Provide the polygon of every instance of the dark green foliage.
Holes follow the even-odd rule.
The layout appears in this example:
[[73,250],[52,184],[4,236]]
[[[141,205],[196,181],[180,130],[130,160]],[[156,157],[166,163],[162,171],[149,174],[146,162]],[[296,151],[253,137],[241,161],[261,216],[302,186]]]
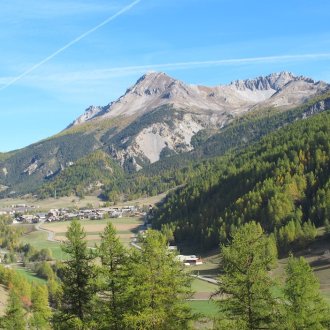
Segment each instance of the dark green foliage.
[[192,294],[190,286],[191,278],[184,269],[182,264],[175,259],[173,254],[168,250],[166,238],[160,232],[149,230],[142,245],[142,250],[134,251],[131,260],[130,269],[131,277],[128,284],[130,292],[130,303],[124,317],[125,329],[142,329],[146,330],[151,329],[167,330],[176,329],[188,329],[190,321],[194,318],[190,308],[184,299],[190,298]]
[[223,274],[219,278],[219,289],[218,293],[222,298],[219,302],[220,314],[222,317],[220,324],[227,324],[225,328],[230,329],[254,330],[257,329],[276,329],[277,319],[279,315],[278,305],[271,292],[274,283],[267,271],[274,262],[274,258],[276,258],[276,253],[269,253],[268,245],[271,244],[268,237],[265,236],[260,225],[254,222],[250,222],[238,229],[234,234],[232,238],[232,242],[228,246],[222,245],[221,251]]
[[80,223],[74,220],[68,228],[66,235],[68,241],[63,246],[63,251],[70,257],[65,263],[62,280],[63,286],[63,291],[62,302],[60,312],[55,319],[56,328],[61,329],[68,329],[72,326],[72,329],[78,329],[81,324],[87,323],[91,320],[93,311],[91,306],[95,291],[93,280],[95,276],[94,268],[92,263],[93,257],[87,247],[87,244],[85,239],[86,235]]
[[323,225],[328,211],[329,171],[330,137],[330,114],[327,112],[302,121],[299,121],[263,138],[260,142],[242,152],[233,153],[200,164],[194,170],[196,175],[190,179],[187,185],[172,192],[168,195],[164,204],[160,206],[153,223],[159,229],[163,223],[174,223],[176,228],[174,233],[177,241],[182,242],[186,240],[196,245],[201,249],[207,249],[217,246],[220,237],[223,243],[231,232],[243,224],[252,220],[258,220],[267,232],[274,232],[283,250],[288,249],[292,242],[303,244],[314,238],[316,234],[315,227]]
[[283,329],[294,330],[306,329],[311,330],[325,330],[330,328],[330,309],[320,294],[320,287],[319,283],[307,261],[302,257],[298,259],[290,257],[286,270],[287,277],[284,290],[285,296],[284,309],[285,313],[285,327],[283,323]]
[[99,267],[98,294],[99,299],[98,304],[99,308],[96,312],[99,326],[100,329],[115,329],[113,330],[123,329],[123,317],[129,303],[128,288],[128,279],[130,275],[128,272],[129,257],[127,252],[120,242],[115,230],[111,222],[109,222],[101,235],[101,243],[97,251],[101,261],[101,266]]
[[185,300],[191,296],[191,278],[182,265],[168,249],[166,238],[160,232],[148,231],[141,250],[125,250],[119,241],[112,225],[108,224],[101,236],[101,244],[97,249],[100,265],[91,264],[91,258],[86,249],[85,235],[79,223],[74,221],[69,228],[67,235],[68,241],[63,249],[71,258],[65,264],[62,280],[63,294],[59,312],[55,314],[54,323],[55,329],[146,329],[188,329],[190,321],[194,316]]

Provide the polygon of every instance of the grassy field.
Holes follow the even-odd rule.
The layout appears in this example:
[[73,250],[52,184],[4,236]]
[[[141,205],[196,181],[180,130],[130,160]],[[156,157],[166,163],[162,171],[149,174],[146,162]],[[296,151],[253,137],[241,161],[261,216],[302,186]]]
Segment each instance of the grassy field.
[[[132,237],[139,229],[142,223],[142,220],[138,218],[120,218],[116,219],[92,220],[81,220],[80,222],[86,231],[87,235],[88,246],[92,247],[101,240],[99,234],[103,231],[106,225],[109,221],[113,223],[118,232],[118,236],[123,244],[129,245]],[[48,240],[48,233],[43,231],[33,231],[25,235],[21,238],[21,242],[25,244],[29,243],[30,244],[37,249],[41,249],[45,248],[50,250],[54,258],[60,260],[65,259],[65,256],[60,247],[62,241],[66,239],[65,234],[70,223],[69,221],[65,222],[44,223],[40,227],[54,233],[55,242]]]
[[[103,231],[109,221],[113,224],[117,231],[118,236],[123,244],[127,245],[131,240],[133,235],[135,235],[138,231],[143,222],[140,218],[118,218],[116,219],[92,220],[81,220],[80,222],[84,228],[84,229],[87,234],[86,238],[89,246],[95,246],[93,245],[101,240],[99,234]],[[54,232],[56,240],[62,241],[66,239],[65,234],[70,223],[71,222],[55,222],[53,223],[46,223],[41,226],[41,228]]]
[[194,312],[203,314],[203,316],[207,317],[211,317],[211,318],[215,316],[219,313],[217,304],[215,301],[211,300],[190,300],[188,303]]
[[27,269],[27,268],[17,266],[12,269],[14,269],[20,274],[27,280],[30,282],[34,282],[40,284],[45,284],[47,283],[45,280],[38,277],[37,277],[35,273]]
[[21,238],[21,242],[24,244],[30,244],[37,249],[44,249],[42,248],[48,249],[51,251],[53,258],[60,260],[64,258],[64,256],[60,246],[60,242],[52,242],[47,240],[48,236],[47,232],[35,231],[26,235]]

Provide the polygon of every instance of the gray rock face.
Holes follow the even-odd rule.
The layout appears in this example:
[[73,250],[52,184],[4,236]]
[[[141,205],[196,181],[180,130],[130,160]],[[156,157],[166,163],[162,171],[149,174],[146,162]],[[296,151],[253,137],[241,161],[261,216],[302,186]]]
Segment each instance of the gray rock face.
[[172,111],[179,110],[184,113],[180,118],[172,119],[170,124],[162,117],[150,122],[147,126],[142,125],[140,130],[129,133],[124,133],[119,143],[111,143],[111,151],[124,167],[129,163],[129,168],[141,169],[138,159],[151,163],[158,161],[164,150],[175,153],[188,151],[192,149],[191,138],[202,129],[219,129],[235,117],[243,114],[248,111],[261,107],[274,107],[286,109],[300,104],[313,95],[324,92],[329,86],[322,82],[316,82],[312,79],[301,76],[295,76],[289,72],[274,73],[267,76],[244,80],[238,80],[226,85],[211,87],[186,84],[161,72],[151,72],[144,75],[117,100],[104,107],[89,107],[84,114],[75,120],[72,127],[88,121],[97,121],[109,118],[126,118],[129,124],[143,122],[146,115],[161,107],[168,106]]
[[98,107],[92,106],[87,109],[84,114],[77,118],[71,125],[74,126],[98,118],[108,118],[120,116],[128,116],[135,115],[139,116],[160,106],[170,104],[177,108],[187,109],[202,112],[211,111],[216,113],[220,113],[224,111],[238,115],[243,113],[257,106],[270,105],[276,107],[299,104],[306,98],[323,91],[327,88],[327,84],[315,81],[309,78],[301,76],[298,77],[289,72],[274,73],[264,77],[260,77],[253,79],[235,81],[227,85],[221,85],[213,87],[190,85],[170,77],[164,73],[158,72],[152,72],[142,76],[135,85],[128,89],[125,94],[115,101],[104,107]]

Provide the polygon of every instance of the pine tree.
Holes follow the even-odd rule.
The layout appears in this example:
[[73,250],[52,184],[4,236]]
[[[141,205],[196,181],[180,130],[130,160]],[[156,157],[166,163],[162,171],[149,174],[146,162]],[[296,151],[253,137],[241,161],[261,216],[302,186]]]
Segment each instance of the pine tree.
[[98,281],[99,285],[99,296],[101,297],[99,301],[101,307],[98,314],[100,315],[99,320],[105,329],[113,329],[117,330],[123,328],[123,315],[127,306],[127,271],[128,253],[120,242],[116,234],[116,230],[110,221],[101,235],[101,243],[98,249],[98,253],[101,260],[100,275],[101,279]]
[[93,315],[92,303],[95,293],[93,281],[95,274],[93,264],[92,265],[93,256],[87,247],[86,239],[86,234],[83,228],[79,222],[75,220],[71,222],[71,223],[66,234],[67,240],[62,247],[63,251],[67,254],[69,258],[65,263],[63,270],[63,276],[62,280],[63,292],[61,308],[60,314],[55,319],[56,326],[60,329],[64,327],[66,329],[70,328],[75,329],[79,329],[86,325]]
[[190,307],[186,304],[185,300],[191,296],[191,278],[185,271],[182,264],[177,261],[173,253],[168,250],[166,238],[160,232],[149,230],[146,234],[141,251],[135,251],[131,258],[131,277],[129,287],[131,294],[130,305],[125,317],[126,328],[135,330],[140,329],[148,330],[149,329],[165,330],[178,329],[187,329],[189,322],[193,317]]
[[224,319],[220,323],[226,322],[224,328],[243,329],[253,330],[256,329],[270,329],[276,324],[277,310],[277,305],[271,293],[271,289],[274,284],[267,272],[274,261],[274,252],[270,253],[269,247],[273,245],[264,234],[260,225],[254,222],[250,222],[239,228],[235,232],[229,246],[221,245],[222,266],[225,273],[219,277],[219,289],[217,293],[223,298],[219,303],[221,314]]
[[330,329],[330,311],[329,307],[320,294],[319,283],[307,261],[302,256],[298,259],[291,256],[286,269],[286,273],[287,277],[284,290],[286,301],[285,307],[287,324],[287,329],[294,330],[306,329],[313,330]]
[[32,312],[33,314],[29,323],[32,329],[41,330],[50,329],[50,319],[52,314],[48,302],[48,291],[46,286],[42,286],[38,285],[32,287]]

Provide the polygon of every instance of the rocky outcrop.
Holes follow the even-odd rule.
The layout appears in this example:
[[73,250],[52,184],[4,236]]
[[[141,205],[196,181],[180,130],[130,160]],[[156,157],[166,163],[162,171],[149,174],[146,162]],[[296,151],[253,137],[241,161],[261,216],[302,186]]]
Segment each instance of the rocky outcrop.
[[[161,72],[151,72],[144,75],[117,100],[104,107],[90,107],[71,125],[75,126],[88,121],[97,121],[109,118],[124,118],[135,125],[133,133],[129,130],[119,131],[120,139],[110,139],[110,153],[121,163],[124,168],[138,169],[146,163],[152,163],[158,161],[163,154],[172,154],[189,151],[193,148],[190,139],[202,129],[217,129],[222,127],[235,117],[253,109],[261,107],[279,107],[284,109],[303,103],[306,99],[327,89],[329,85],[301,76],[296,76],[289,72],[274,73],[267,76],[244,80],[238,80],[226,85],[211,87],[186,84]],[[174,114],[178,109],[185,114],[178,119],[175,115],[169,123],[165,116],[156,116],[155,110],[166,106],[168,114]],[[150,112],[152,119],[146,124],[145,117]]]
[[303,114],[303,118],[306,118],[318,113],[322,112],[328,109],[330,109],[330,98],[327,98],[327,99],[320,101],[309,107],[307,109]]
[[274,73],[264,77],[259,77],[254,79],[240,80],[235,81],[227,85],[222,85],[211,87],[184,84],[184,82],[177,80],[161,72],[151,72],[142,76],[131,88],[127,89],[126,93],[117,100],[104,107],[89,107],[84,114],[76,119],[71,126],[78,125],[87,121],[95,120],[97,118],[111,118],[121,116],[141,116],[145,113],[163,105],[171,105],[177,108],[189,109],[190,111],[201,112],[211,112],[219,113],[226,111],[234,115],[238,115],[243,113],[258,106],[269,105],[276,107],[291,105],[295,105],[303,102],[305,98],[324,91],[328,85],[302,76],[295,76],[289,72]]

